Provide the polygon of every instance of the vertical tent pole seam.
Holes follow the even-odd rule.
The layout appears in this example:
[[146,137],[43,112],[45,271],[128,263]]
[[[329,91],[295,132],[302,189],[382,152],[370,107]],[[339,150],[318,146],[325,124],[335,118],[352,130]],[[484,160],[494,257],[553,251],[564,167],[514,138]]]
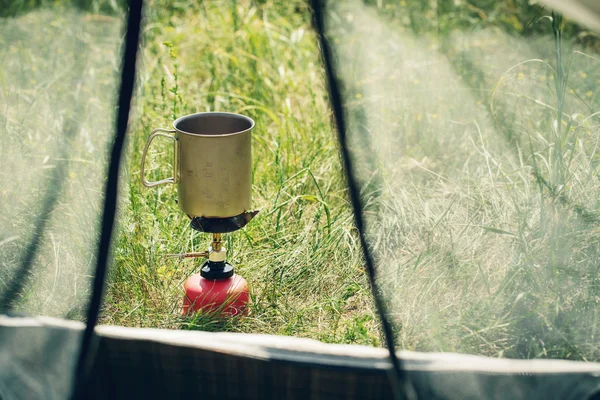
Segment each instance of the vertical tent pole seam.
[[396,355],[391,324],[387,317],[385,304],[377,289],[376,278],[376,272],[373,257],[366,241],[360,196],[357,180],[354,175],[352,160],[350,156],[347,141],[346,126],[340,88],[338,83],[333,64],[331,47],[325,35],[324,22],[321,0],[310,0],[312,10],[314,27],[316,31],[326,75],[326,79],[342,157],[348,189],[356,226],[359,233],[360,243],[367,269],[371,291],[374,298],[378,315],[381,321],[385,342],[388,349],[394,373],[390,380],[396,398],[414,397],[414,390],[407,379],[406,373],[402,366],[402,362]]
[[83,334],[78,360],[74,374],[74,379],[71,398],[76,399],[85,397],[85,389],[93,358],[92,348],[94,344],[94,329],[97,323],[101,306],[107,271],[112,237],[114,230],[117,203],[120,166],[127,129],[132,97],[135,84],[136,62],[139,41],[143,0],[130,0],[125,37],[125,48],[123,54],[119,95],[117,104],[116,129],[107,172],[101,229],[92,294],[88,309],[85,329]]

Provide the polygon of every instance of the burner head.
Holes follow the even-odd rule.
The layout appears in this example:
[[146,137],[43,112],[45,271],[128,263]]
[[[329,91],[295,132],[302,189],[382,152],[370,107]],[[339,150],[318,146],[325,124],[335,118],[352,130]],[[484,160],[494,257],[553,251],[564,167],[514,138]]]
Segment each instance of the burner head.
[[201,269],[200,274],[204,279],[214,280],[227,279],[233,276],[234,272],[233,266],[228,263],[224,261],[219,262],[215,262],[208,260],[203,264]]
[[221,218],[217,218],[195,217],[191,218],[190,226],[197,231],[209,233],[229,233],[241,229],[259,212],[257,211],[245,212],[233,217]]

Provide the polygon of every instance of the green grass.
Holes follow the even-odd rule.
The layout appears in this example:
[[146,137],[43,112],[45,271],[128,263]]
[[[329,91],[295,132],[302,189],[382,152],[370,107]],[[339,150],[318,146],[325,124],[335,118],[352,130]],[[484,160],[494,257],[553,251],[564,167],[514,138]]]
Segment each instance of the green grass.
[[[377,261],[382,294],[388,303],[400,348],[423,351],[447,351],[520,358],[543,357],[600,360],[599,321],[600,281],[598,240],[600,217],[598,166],[599,47],[594,35],[567,21],[549,20],[550,12],[521,0],[444,2],[394,1],[343,3],[331,8],[331,32],[348,115],[350,143],[357,160],[369,240]],[[319,55],[305,3],[298,1],[227,1],[195,3],[183,1],[148,0],[138,83],[124,172],[118,236],[102,317],[102,323],[177,329],[221,330],[301,336],[337,343],[383,344],[369,292],[330,115]],[[206,250],[211,237],[193,231],[176,204],[176,187],[143,188],[139,179],[140,156],[151,129],[170,126],[174,118],[193,112],[220,110],[247,114],[257,122],[253,137],[253,201],[260,214],[243,230],[226,236],[230,261],[251,285],[252,301],[248,316],[223,321],[207,315],[181,316],[182,282],[199,269],[199,260],[175,260],[166,254]],[[13,263],[30,231],[14,228],[35,222],[35,208],[20,200],[39,185],[37,174],[49,162],[37,153],[36,123],[46,120],[58,98],[67,97],[60,114],[84,103],[83,132],[98,132],[94,146],[103,150],[110,127],[100,121],[109,112],[117,67],[118,16],[77,15],[56,48],[70,49],[68,38],[79,29],[93,29],[83,37],[95,59],[85,71],[91,97],[68,98],[70,80],[51,91],[52,86],[26,83],[26,97],[41,99],[30,108],[16,107],[9,72],[3,74],[3,103],[8,110],[3,133],[20,132],[1,148],[10,154],[33,154],[20,186],[10,180],[10,171],[28,165],[15,160],[2,172],[4,217],[0,245],[6,249],[2,273]],[[85,139],[73,147],[73,173],[37,265],[36,283],[24,293],[23,309],[79,319],[82,311],[71,305],[86,297],[91,265],[104,159],[101,151],[87,153]],[[17,76],[20,64],[43,65],[37,50],[45,47],[44,40],[29,40],[18,46],[7,44],[2,51],[19,53],[6,70]],[[170,175],[172,158],[168,141],[157,141],[149,157],[150,180]],[[13,22],[48,33],[56,16],[40,9]],[[22,81],[50,79],[55,70],[42,74],[26,69]],[[53,154],[60,154],[61,142],[51,142]],[[39,119],[27,120],[29,110],[39,111]],[[91,2],[98,11],[112,2]],[[98,30],[104,30],[104,41],[94,41]],[[50,292],[40,307],[37,295]],[[53,123],[60,132],[62,118]],[[111,60],[101,71],[102,60]]]
[[[196,329],[222,329],[225,323],[228,330],[303,336],[327,341],[378,344],[379,339],[353,226],[323,83],[318,55],[307,9],[299,3],[289,5],[270,3],[260,6],[249,3],[207,3],[168,14],[156,4],[150,6],[144,44],[136,116],[133,120],[128,171],[127,199],[122,206],[121,232],[104,313],[104,323]],[[244,230],[226,236],[230,261],[251,284],[252,300],[249,316],[227,323],[200,316],[192,320],[181,317],[182,282],[202,264],[201,260],[182,261],[165,257],[169,253],[205,250],[211,236],[197,233],[189,227],[189,219],[177,208],[175,187],[143,188],[138,178],[141,149],[151,129],[157,127],[169,127],[175,117],[189,113],[209,110],[245,113],[256,120],[253,136],[253,204],[261,212]],[[168,173],[172,156],[165,143],[158,143],[150,159],[155,179]]]

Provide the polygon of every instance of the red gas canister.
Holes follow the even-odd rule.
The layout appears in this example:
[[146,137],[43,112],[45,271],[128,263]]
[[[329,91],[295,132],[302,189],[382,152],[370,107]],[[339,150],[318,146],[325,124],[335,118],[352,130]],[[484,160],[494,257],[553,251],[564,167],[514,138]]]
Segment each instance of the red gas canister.
[[228,278],[224,279],[206,279],[199,273],[188,278],[184,284],[185,294],[183,304],[183,314],[186,315],[200,310],[211,313],[223,316],[234,316],[246,312],[249,299],[249,290],[247,281],[239,275],[235,274]]

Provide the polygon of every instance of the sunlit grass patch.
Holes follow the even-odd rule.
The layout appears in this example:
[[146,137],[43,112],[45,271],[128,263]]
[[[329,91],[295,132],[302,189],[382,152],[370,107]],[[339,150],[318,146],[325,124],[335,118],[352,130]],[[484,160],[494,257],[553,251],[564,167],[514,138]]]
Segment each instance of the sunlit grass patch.
[[[152,127],[169,127],[174,117],[201,111],[226,111],[247,114],[257,122],[253,137],[253,204],[261,212],[244,230],[228,235],[226,240],[230,261],[251,285],[251,302],[249,315],[226,324],[227,330],[306,336],[333,342],[379,343],[376,319],[371,311],[369,295],[358,249],[327,104],[318,55],[305,5],[269,3],[259,6],[248,3],[226,5],[209,3],[165,15],[157,3],[146,10],[149,20],[144,43],[136,117],[131,128],[130,155],[128,162],[129,184],[122,212],[121,231],[104,314],[105,323],[192,329],[213,329],[216,322],[206,315],[187,321],[180,316],[183,295],[182,283],[192,273],[198,271],[200,262],[168,259],[165,254],[204,250],[211,238],[191,230],[188,218],[177,208],[175,187],[145,190],[138,179],[141,148]],[[170,171],[171,154],[158,143],[150,157],[150,179],[159,178]]]

